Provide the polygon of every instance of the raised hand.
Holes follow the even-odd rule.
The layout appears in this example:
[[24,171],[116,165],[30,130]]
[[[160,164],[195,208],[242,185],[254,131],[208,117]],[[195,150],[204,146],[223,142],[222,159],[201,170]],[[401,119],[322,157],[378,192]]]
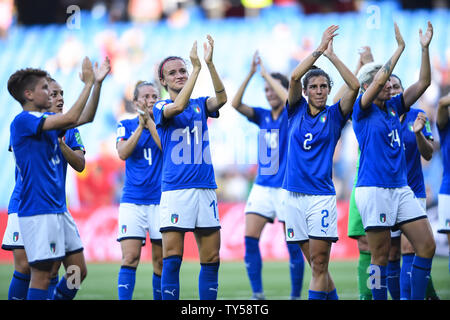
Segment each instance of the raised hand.
[[251,66],[250,72],[253,74],[257,71],[257,67],[261,60],[260,59],[258,50],[256,50],[253,56]]
[[192,64],[194,68],[201,68],[201,63],[198,57],[197,50],[197,41],[194,41],[193,45],[190,52],[190,59]]
[[327,49],[324,52],[325,57],[329,58],[333,56],[334,55],[333,46],[333,39],[331,39],[328,43]]
[[338,30],[339,26],[335,25],[331,25],[331,26],[327,28],[324,32],[322,36],[321,42],[319,46],[319,50],[323,52],[324,51],[328,48],[328,45],[331,40],[337,35],[339,34],[334,33]]
[[405,43],[403,38],[401,34],[398,26],[397,23],[394,23],[395,35],[396,40],[399,47],[405,47]]
[[79,76],[82,82],[86,84],[89,83],[93,83],[95,78],[93,69],[92,64],[88,57],[83,58],[82,67],[81,73],[79,73]]
[[430,21],[428,21],[428,26],[426,31],[424,35],[422,32],[422,29],[419,29],[419,34],[421,47],[428,48],[429,45],[433,36],[433,27]]
[[371,48],[368,46],[364,46],[360,49],[359,53],[360,55],[360,61],[361,65],[365,65],[366,64],[374,61],[373,54],[372,56]]
[[204,59],[207,64],[212,63],[213,52],[214,46],[214,42],[213,38],[209,35],[207,35],[208,44],[207,46],[207,43],[202,44],[204,45]]
[[420,132],[424,127],[426,124],[426,117],[424,113],[420,112],[421,113],[418,113],[417,117],[413,125],[413,132],[416,133]]
[[107,56],[99,69],[97,61],[94,65],[94,70],[93,70],[96,82],[103,82],[103,81],[107,75],[111,70],[110,60]]

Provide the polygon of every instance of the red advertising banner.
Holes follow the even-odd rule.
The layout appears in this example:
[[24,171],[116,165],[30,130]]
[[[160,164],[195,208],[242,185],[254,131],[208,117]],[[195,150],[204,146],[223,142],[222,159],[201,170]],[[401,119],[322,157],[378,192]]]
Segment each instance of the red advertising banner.
[[[87,209],[71,212],[77,224],[84,247],[84,253],[87,261],[91,262],[114,261],[121,261],[120,243],[116,241],[117,235],[118,206],[109,206],[95,209]],[[245,203],[219,203],[219,210],[221,225],[221,248],[220,252],[222,261],[236,261],[243,260],[244,254],[244,242],[245,220],[244,212]],[[287,260],[288,256],[282,224],[276,221],[272,224],[266,224],[260,239],[260,248],[263,259],[270,260]],[[356,241],[347,237],[348,202],[338,202],[338,228],[339,240],[332,246],[331,259],[352,259],[358,257]],[[191,260],[198,259],[198,252],[193,233],[186,233],[185,242],[184,259]],[[3,210],[0,214],[0,235],[2,240],[7,221],[7,212]],[[143,249],[141,260],[151,261],[151,245],[148,240],[146,245]],[[0,262],[7,262],[12,261],[12,253],[4,250],[0,250]]]

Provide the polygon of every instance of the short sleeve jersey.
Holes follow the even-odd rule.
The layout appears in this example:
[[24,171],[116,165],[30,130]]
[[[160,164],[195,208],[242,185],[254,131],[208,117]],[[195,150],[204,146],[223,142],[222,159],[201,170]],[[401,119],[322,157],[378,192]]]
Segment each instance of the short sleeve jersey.
[[59,148],[58,136],[63,134],[60,130],[53,130],[45,131],[41,129],[48,113],[44,113],[23,111],[15,117],[10,127],[11,139],[11,144],[22,185],[20,196],[21,201],[18,210],[19,217],[29,216],[41,214],[57,214],[65,212],[65,197],[63,175],[63,162],[61,158],[61,152]]
[[326,107],[314,117],[308,111],[308,103],[303,96],[300,101],[293,107],[288,109],[288,156],[283,188],[289,191],[313,195],[336,195],[332,177],[333,155],[343,127],[349,118],[343,116],[338,103]]
[[215,180],[214,171],[211,159],[207,121],[208,117],[218,118],[220,112],[209,113],[206,107],[206,102],[209,97],[202,97],[195,99],[190,99],[187,108],[181,113],[169,119],[164,119],[163,112],[165,106],[173,102],[171,99],[159,101],[154,105],[153,110],[156,125],[161,141],[163,156],[163,165],[161,191],[165,191],[193,188],[199,188],[216,189],[217,187]]
[[264,186],[275,187],[282,187],[283,180],[286,166],[287,152],[287,135],[288,117],[287,110],[285,107],[276,120],[272,117],[271,111],[267,109],[257,107],[252,109],[254,110],[254,116],[247,119],[259,126],[260,130],[258,136],[258,172],[254,183]]
[[[413,125],[417,117],[420,112],[425,113],[422,109],[412,108],[406,113],[404,119],[401,121],[402,135],[405,148],[405,155],[407,170],[407,182],[417,198],[426,198],[426,192],[424,179],[421,162],[421,155],[418,148],[415,134],[413,131]],[[428,139],[433,140],[430,123],[427,118],[426,124],[422,130],[423,135]]]
[[[162,153],[153,139],[149,130],[144,128],[135,148],[130,156],[126,159],[125,166],[125,180],[122,197],[120,203],[131,203],[143,205],[160,204],[161,190],[162,158]],[[139,127],[139,117],[122,121],[118,123],[117,131],[117,141],[128,140],[134,132]]]
[[442,130],[438,128],[438,132],[440,137],[440,145],[443,163],[443,176],[441,186],[439,192],[441,194],[450,194],[450,121],[448,121],[446,125]]
[[405,113],[405,108],[402,93],[385,102],[386,110],[383,110],[373,103],[366,109],[361,108],[361,94],[354,103],[352,119],[353,127],[360,149],[360,153],[358,175],[356,187],[365,186],[372,186],[386,188],[395,188],[402,187],[407,185],[406,167],[405,157],[401,133],[401,124],[399,118],[401,114]]

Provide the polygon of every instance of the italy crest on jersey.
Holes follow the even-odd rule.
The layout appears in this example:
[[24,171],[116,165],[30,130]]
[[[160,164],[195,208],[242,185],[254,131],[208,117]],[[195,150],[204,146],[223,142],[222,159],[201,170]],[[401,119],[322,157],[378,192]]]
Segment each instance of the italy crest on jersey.
[[380,222],[385,223],[386,221],[386,214],[382,213],[381,215],[380,213]]
[[390,108],[390,112],[389,110],[390,115],[395,117],[396,115],[396,113],[394,109]]
[[288,228],[287,230],[287,234],[288,238],[293,238],[294,236],[294,230],[292,228]]
[[171,221],[174,225],[175,224],[177,223],[179,219],[179,215],[175,213],[171,215]]
[[19,232],[14,232],[13,235],[13,242],[17,242],[19,238]]
[[325,123],[327,119],[327,117],[325,114],[320,117],[320,121],[321,123]]
[[50,242],[50,251],[54,254],[56,251],[56,245],[53,241],[51,244]]

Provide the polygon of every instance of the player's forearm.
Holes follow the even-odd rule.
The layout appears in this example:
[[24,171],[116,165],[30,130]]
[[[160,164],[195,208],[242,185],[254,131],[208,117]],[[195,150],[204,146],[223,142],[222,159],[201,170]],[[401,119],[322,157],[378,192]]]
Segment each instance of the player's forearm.
[[174,102],[163,109],[163,114],[164,118],[168,119],[173,117],[183,112],[189,104],[189,102],[194,86],[196,82],[201,69],[199,67],[195,67],[184,86],[175,99]]
[[60,144],[60,148],[63,155],[68,164],[75,170],[79,172],[83,171],[85,167],[85,160],[83,151],[80,150],[79,152],[72,150],[66,143],[62,142]]
[[436,120],[436,125],[437,123],[438,128],[442,129],[448,124],[449,120],[450,95],[448,95],[441,98],[440,99],[438,104],[438,108]]
[[78,121],[78,125],[89,123],[93,121],[97,110],[101,90],[102,82],[96,82],[93,89],[89,99],[86,107],[83,111]]
[[351,71],[338,57],[337,55],[333,54],[329,56],[328,57],[328,58],[336,68],[343,79],[350,90],[355,91],[359,90],[359,82],[355,75]]
[[273,78],[269,73],[265,72],[264,71],[263,76],[264,78],[267,82],[272,88],[280,99],[285,103],[288,98],[288,90],[285,89],[281,83]]
[[238,109],[242,104],[242,99],[245,91],[250,81],[250,80],[254,74],[254,72],[249,72],[243,82],[238,89],[231,102],[232,107],[236,109]]
[[139,140],[141,136],[143,130],[143,126],[139,125],[135,131],[130,137],[129,139],[123,141],[119,141],[117,144],[117,149],[119,157],[122,160],[126,160],[133,152],[136,147]]
[[146,125],[151,134],[152,137],[155,142],[160,150],[162,150],[161,142],[156,127],[156,125],[152,119],[148,119],[150,120],[147,120]]
[[86,105],[86,103],[89,97],[93,83],[86,83],[81,92],[78,98],[74,104],[67,113],[63,114],[67,119],[68,123],[67,126],[74,126],[77,124],[80,117]]
[[431,141],[426,138],[425,137],[421,131],[418,131],[420,132],[415,133],[417,145],[420,153],[423,158],[428,161],[431,160],[433,152],[433,145]]
[[215,92],[215,96],[214,105],[208,105],[208,111],[212,113],[218,111],[227,101],[227,96],[226,91],[222,82],[213,63],[211,62],[206,64],[210,73],[211,78]]

